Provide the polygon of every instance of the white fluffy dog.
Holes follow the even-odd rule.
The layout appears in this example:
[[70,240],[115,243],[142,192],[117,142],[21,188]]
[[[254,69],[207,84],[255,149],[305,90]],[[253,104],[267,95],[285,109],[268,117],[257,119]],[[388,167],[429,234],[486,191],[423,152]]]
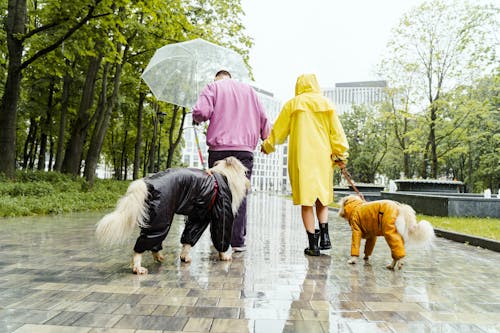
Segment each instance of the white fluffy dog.
[[231,260],[231,255],[225,253],[230,245],[233,220],[241,203],[245,197],[250,184],[246,176],[247,170],[239,160],[234,157],[228,157],[215,163],[214,167],[206,171],[190,168],[173,168],[136,181],[131,183],[126,193],[119,201],[115,210],[102,218],[97,224],[96,235],[100,242],[108,245],[122,243],[130,237],[138,225],[141,231],[134,246],[133,267],[133,272],[137,274],[147,274],[148,270],[141,265],[143,251],[152,251],[154,260],[162,262],[164,258],[159,252],[162,248],[162,242],[167,237],[174,215],[178,214],[187,216],[185,228],[181,240],[183,247],[181,254],[181,261],[190,262],[189,251],[196,243],[209,225],[213,244],[219,253],[219,259],[224,260]]
[[415,212],[409,205],[390,200],[379,200],[370,202],[366,202],[358,196],[354,195],[350,195],[341,199],[339,203],[340,207],[339,211],[339,215],[349,222],[352,231],[351,258],[348,263],[355,264],[359,255],[361,238],[366,239],[364,251],[364,258],[367,262],[372,253],[378,236],[383,236],[391,249],[392,263],[387,266],[388,269],[402,268],[403,264],[402,259],[406,256],[405,249],[405,244],[410,244],[420,246],[425,246],[430,244],[434,238],[434,230],[431,224],[427,221],[423,220],[417,223]]

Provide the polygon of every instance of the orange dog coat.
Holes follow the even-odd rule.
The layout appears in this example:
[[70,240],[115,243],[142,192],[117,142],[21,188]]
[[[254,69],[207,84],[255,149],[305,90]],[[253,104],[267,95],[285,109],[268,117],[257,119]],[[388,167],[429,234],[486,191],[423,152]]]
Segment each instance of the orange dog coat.
[[398,232],[396,228],[395,222],[399,214],[398,206],[395,202],[388,200],[381,200],[370,202],[364,202],[358,198],[348,198],[344,204],[344,216],[351,226],[352,233],[351,256],[359,256],[360,248],[361,238],[366,239],[364,254],[369,257],[372,253],[376,242],[377,236],[384,236],[391,250],[391,255],[393,259],[397,260],[405,257],[404,241],[402,237]]

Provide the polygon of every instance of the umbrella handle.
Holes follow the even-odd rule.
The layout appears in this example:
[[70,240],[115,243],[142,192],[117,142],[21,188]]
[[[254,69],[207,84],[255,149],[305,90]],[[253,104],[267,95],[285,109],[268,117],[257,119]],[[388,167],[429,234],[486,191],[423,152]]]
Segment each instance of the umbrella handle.
[[195,141],[197,146],[198,154],[203,170],[205,170],[205,165],[202,154],[201,150],[197,133],[196,127],[193,126],[194,133],[195,137]]

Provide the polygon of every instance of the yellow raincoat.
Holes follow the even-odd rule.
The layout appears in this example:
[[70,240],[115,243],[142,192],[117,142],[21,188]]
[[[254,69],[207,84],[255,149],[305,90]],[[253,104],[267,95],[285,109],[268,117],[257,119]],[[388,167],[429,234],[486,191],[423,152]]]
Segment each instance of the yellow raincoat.
[[348,153],[348,143],[343,129],[333,106],[329,100],[323,96],[316,78],[315,74],[303,74],[297,80],[295,90],[295,97],[286,103],[277,119],[269,136],[263,143],[262,148],[267,153],[275,152],[275,146],[284,143],[288,136],[290,136],[288,148],[288,171],[292,189],[293,203],[297,205],[313,206],[318,198],[323,205],[327,205],[333,201],[333,169],[335,160],[347,161]]
[[393,201],[389,200],[380,200],[369,202],[365,202],[358,198],[346,200],[344,204],[344,212],[343,216],[350,224],[352,231],[351,256],[359,256],[361,239],[366,239],[364,253],[366,257],[372,254],[378,236],[384,236],[391,250],[391,255],[393,259],[398,260],[406,256],[403,237],[398,233],[395,222],[399,214],[399,205]]

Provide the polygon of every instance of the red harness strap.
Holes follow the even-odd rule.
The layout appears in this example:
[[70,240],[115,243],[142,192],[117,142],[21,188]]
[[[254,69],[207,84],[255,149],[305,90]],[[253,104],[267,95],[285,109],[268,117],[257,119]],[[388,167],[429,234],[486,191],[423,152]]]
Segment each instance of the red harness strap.
[[[214,190],[212,198],[208,208],[209,212],[211,210],[215,202],[218,191],[218,184],[216,178],[214,177]],[[212,176],[213,178],[213,175],[211,175]]]

